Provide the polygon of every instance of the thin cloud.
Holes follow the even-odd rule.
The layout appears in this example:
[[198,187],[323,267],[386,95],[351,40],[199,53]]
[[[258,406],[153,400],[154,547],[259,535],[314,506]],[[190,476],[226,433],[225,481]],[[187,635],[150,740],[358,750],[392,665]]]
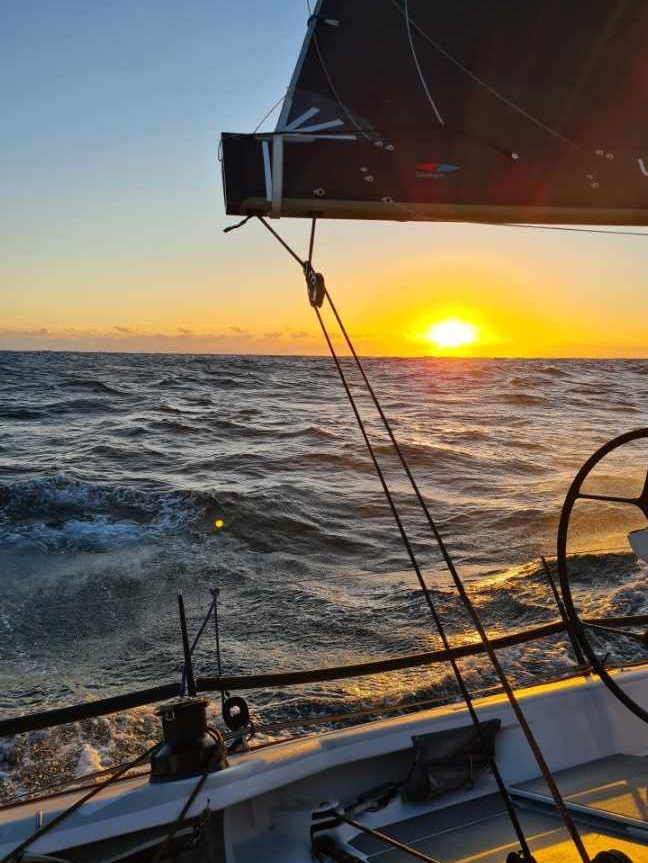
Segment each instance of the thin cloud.
[[46,336],[50,334],[48,328],[28,329],[22,329],[2,328],[0,330],[0,334],[12,336],[24,336],[28,337],[33,336]]
[[[291,334],[288,330],[275,330],[263,333],[253,333],[238,326],[226,326],[215,332],[196,332],[187,327],[177,327],[170,332],[148,331],[120,325],[113,325],[109,330],[85,329],[66,327],[51,329],[45,327],[23,328],[0,327],[0,350],[63,350],[125,352],[229,354],[233,353],[256,354],[269,350],[275,353],[290,354],[295,352],[297,338],[313,339],[306,331],[297,331]],[[303,341],[298,348],[303,351],[307,348]]]

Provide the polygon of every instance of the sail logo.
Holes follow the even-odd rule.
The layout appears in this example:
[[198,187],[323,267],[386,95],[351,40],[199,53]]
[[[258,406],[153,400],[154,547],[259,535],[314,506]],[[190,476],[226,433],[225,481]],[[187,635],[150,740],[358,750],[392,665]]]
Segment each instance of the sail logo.
[[416,176],[419,178],[443,178],[456,171],[460,170],[459,166],[441,162],[425,162],[416,164]]

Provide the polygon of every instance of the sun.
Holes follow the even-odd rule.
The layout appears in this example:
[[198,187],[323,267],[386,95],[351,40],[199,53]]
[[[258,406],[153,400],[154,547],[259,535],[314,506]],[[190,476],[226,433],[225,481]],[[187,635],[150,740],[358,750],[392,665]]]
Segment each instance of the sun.
[[449,318],[431,325],[425,333],[424,338],[429,342],[441,350],[466,346],[476,342],[478,335],[478,329],[474,324],[455,318]]

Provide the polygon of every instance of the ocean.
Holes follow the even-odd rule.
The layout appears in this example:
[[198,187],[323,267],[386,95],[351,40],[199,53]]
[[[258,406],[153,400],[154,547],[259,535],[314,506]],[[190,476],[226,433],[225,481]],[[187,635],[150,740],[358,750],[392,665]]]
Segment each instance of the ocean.
[[[223,672],[241,674],[308,669],[436,649],[440,644],[332,362],[328,358],[3,352],[0,359],[0,704],[3,717],[179,680],[182,657],[175,594],[182,589],[193,636],[217,587]],[[489,632],[503,634],[558,617],[539,555],[553,561],[561,502],[578,467],[601,443],[625,431],[648,425],[648,360],[373,359],[365,360],[370,378]],[[158,733],[154,707],[0,741],[0,796],[6,798],[69,776],[81,776],[141,752]],[[628,550],[627,532],[646,521],[629,507],[582,503],[571,536],[574,587],[582,610],[595,614],[646,613],[645,569]],[[251,693],[248,698],[256,726],[300,718],[310,730],[319,716],[456,699],[456,689],[448,667],[432,667],[371,677]],[[433,541],[350,360],[343,361],[452,643],[475,639]],[[501,651],[503,663],[517,686],[566,672],[575,662],[564,636]],[[636,494],[645,482],[648,450],[640,442],[603,463],[587,490]],[[490,691],[495,680],[483,657],[461,662],[472,692]],[[211,624],[195,651],[196,674],[216,674],[216,641]],[[635,657],[627,643],[615,638],[605,644],[615,662]]]

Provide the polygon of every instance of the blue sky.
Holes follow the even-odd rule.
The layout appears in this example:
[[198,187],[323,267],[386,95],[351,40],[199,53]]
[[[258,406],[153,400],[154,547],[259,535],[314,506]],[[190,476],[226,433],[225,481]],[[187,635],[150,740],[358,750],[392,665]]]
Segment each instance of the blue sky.
[[[0,5],[0,197],[0,348],[32,348],[314,353],[323,351],[297,269],[255,224],[225,237],[218,146],[220,131],[251,131],[287,86],[306,27],[306,0],[225,3],[213,0],[6,0]],[[477,348],[487,354],[646,355],[648,244],[642,239],[560,235],[491,227],[335,223],[321,226],[319,260],[365,353],[419,353],[424,351],[417,332],[447,314],[461,314],[479,323],[485,336]],[[307,225],[282,220],[281,231],[295,243],[304,243]]]
[[[60,255],[94,253],[99,243],[124,255],[142,250],[148,241],[156,253],[161,240],[188,251],[192,243],[200,248],[223,213],[217,143],[222,129],[249,130],[284,90],[305,28],[305,5],[301,0],[225,3],[214,0],[4,0],[0,30],[1,130],[3,161],[3,239],[9,243],[9,252]],[[133,222],[131,231],[124,231],[120,219]]]

